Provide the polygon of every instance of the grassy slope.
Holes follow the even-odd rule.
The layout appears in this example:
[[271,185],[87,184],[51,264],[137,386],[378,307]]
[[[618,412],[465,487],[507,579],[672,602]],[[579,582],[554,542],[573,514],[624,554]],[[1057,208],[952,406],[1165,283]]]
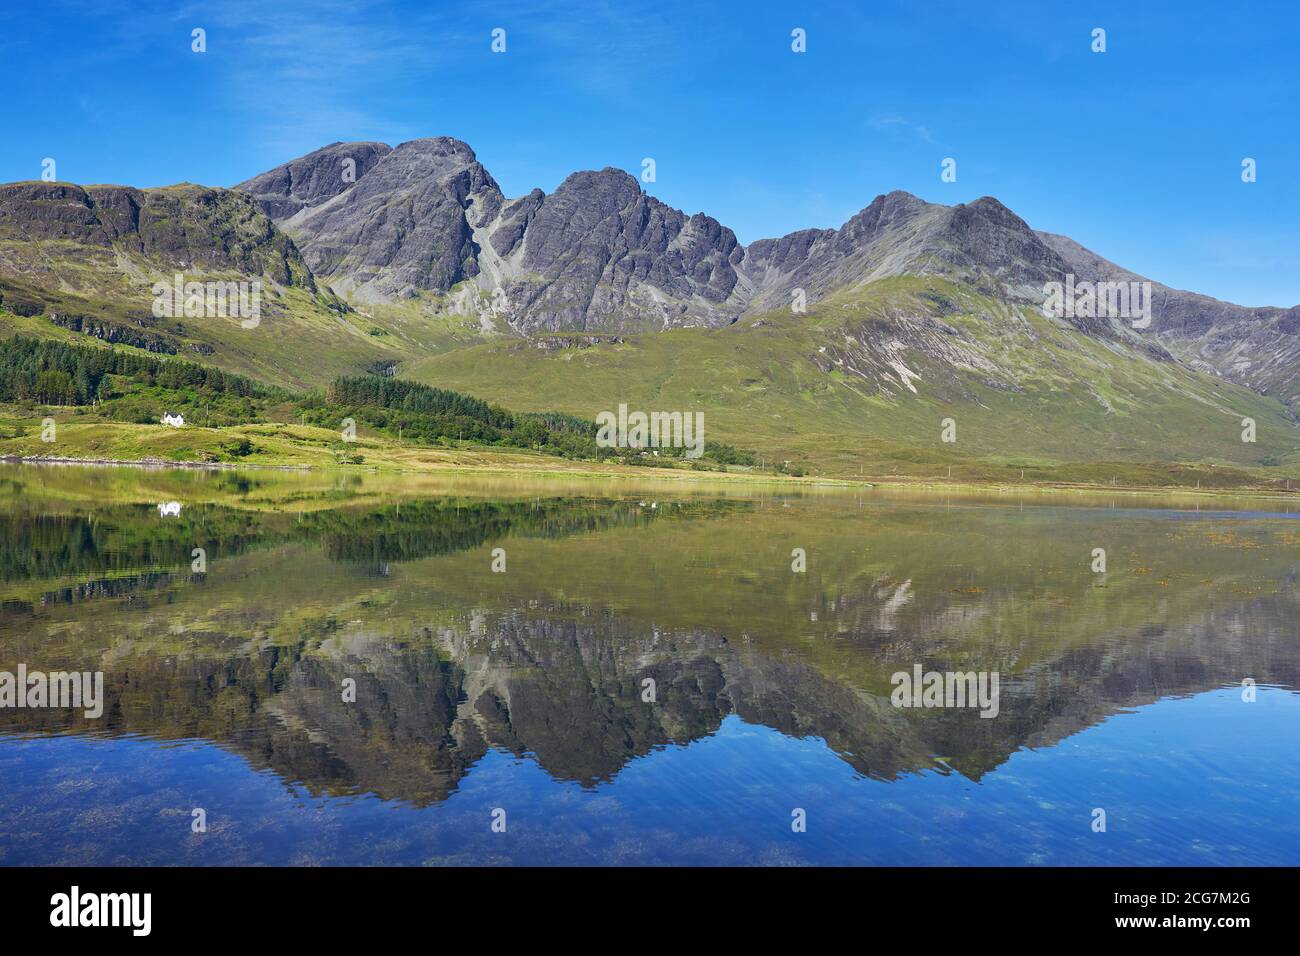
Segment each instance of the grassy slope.
[[[70,241],[0,239],[0,277],[17,297],[45,303],[45,316],[22,317],[0,306],[0,339],[16,332],[90,344],[96,339],[55,326],[48,318],[53,313],[89,315],[137,331],[163,337],[180,348],[179,356],[297,390],[321,385],[340,375],[361,373],[377,363],[408,361],[495,337],[485,328],[464,288],[385,305],[362,306],[342,315],[330,293],[280,286],[262,279],[262,321],[256,329],[244,329],[234,318],[152,318],[152,282],[170,281],[177,270],[124,247],[93,247]],[[187,280],[243,280],[252,276],[193,268],[184,271]],[[455,302],[464,299],[461,312],[455,311]]]
[[[509,335],[483,337],[476,315],[447,314],[444,301],[414,301],[338,315],[302,289],[276,291],[258,329],[243,330],[235,320],[166,320],[162,330],[184,342],[205,342],[215,350],[209,356],[183,350],[180,356],[290,387],[311,387],[379,361],[398,361],[401,376],[462,391],[520,410],[560,410],[588,417],[626,401],[633,409],[704,410],[708,437],[837,476],[919,476],[960,480],[1024,480],[1215,487],[1269,484],[1300,476],[1300,434],[1277,402],[1226,382],[1105,344],[1028,311],[1021,316],[960,286],[932,279],[893,279],[835,296],[803,315],[776,313],[717,330],[691,329],[628,337],[624,343],[548,351]],[[915,378],[916,395],[869,366],[884,344],[901,337],[896,322],[935,314],[935,295],[950,303],[942,320],[957,331],[938,342],[971,368],[961,376],[908,343],[899,353]],[[147,286],[113,293],[102,269],[74,281],[79,292],[39,293],[53,311],[79,311],[116,320],[148,306]],[[110,429],[95,456],[168,457],[171,439],[152,433],[147,442]],[[20,332],[89,345],[99,340],[59,328],[43,316],[21,317],[0,308],[0,337]],[[318,463],[333,456],[287,446],[269,457],[284,463]],[[959,423],[957,444],[940,442],[940,420],[951,415]],[[1259,439],[1251,445],[1239,441],[1243,415],[1256,419]],[[0,454],[37,454],[43,451],[12,442]]]
[[[178,347],[177,357],[198,361],[285,387],[300,389],[322,384],[341,374],[358,374],[377,362],[393,362],[428,353],[431,345],[409,333],[413,324],[409,311],[395,310],[389,315],[342,314],[328,307],[328,297],[299,288],[279,287],[263,281],[261,324],[245,330],[236,318],[152,318],[151,283],[171,276],[146,262],[132,262],[136,275],[128,280],[104,262],[78,259],[75,244],[40,243],[50,262],[57,262],[57,272],[4,279],[19,295],[45,303],[45,314],[26,318],[0,307],[0,337],[18,332],[93,345],[98,339],[58,327],[48,317],[54,313],[89,315],[135,331],[159,336]],[[189,272],[186,279],[239,280],[247,277],[235,274]],[[0,242],[0,262],[12,261],[16,253]]]
[[[911,474],[962,477],[1038,478],[1063,477],[1059,462],[1122,463],[1069,469],[1082,480],[1156,478],[1169,469],[1141,467],[1144,462],[1196,462],[1257,468],[1271,460],[1300,475],[1300,433],[1276,401],[1221,380],[1148,358],[1129,348],[1114,348],[1034,313],[1014,315],[999,304],[947,283],[906,279],[881,282],[833,298],[802,315],[776,313],[717,330],[687,329],[629,338],[625,343],[549,352],[516,342],[485,344],[427,358],[401,368],[405,377],[478,395],[521,410],[557,409],[586,417],[624,402],[634,409],[704,410],[709,438],[808,463],[830,474]],[[828,365],[830,356],[846,352],[846,337],[889,340],[894,317],[932,315],[934,307],[922,294],[938,291],[961,310],[943,319],[960,334],[946,338],[967,359],[993,361],[1004,376],[1009,369],[1013,387],[990,387],[990,375],[975,369],[958,377],[914,348],[902,352],[917,394],[888,381]],[[958,422],[957,444],[940,442],[941,419],[951,416]],[[1246,415],[1257,420],[1257,443],[1242,443],[1240,419]]]

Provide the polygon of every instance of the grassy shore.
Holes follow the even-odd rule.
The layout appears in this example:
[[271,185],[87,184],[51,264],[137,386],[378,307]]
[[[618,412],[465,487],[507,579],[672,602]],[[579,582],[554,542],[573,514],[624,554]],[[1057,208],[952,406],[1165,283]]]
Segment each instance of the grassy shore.
[[391,473],[453,471],[516,474],[532,477],[640,478],[657,481],[760,482],[764,483],[857,485],[861,482],[822,477],[795,477],[732,466],[728,471],[693,469],[686,463],[670,467],[638,467],[619,463],[573,460],[520,449],[505,450],[468,444],[447,448],[402,443],[383,435],[358,434],[355,441],[344,442],[337,431],[289,423],[254,424],[216,428],[161,426],[73,419],[56,423],[55,442],[42,441],[40,427],[29,418],[16,419],[0,416],[0,459],[113,465],[130,463],[215,468],[331,469]]
[[180,467],[321,470],[394,475],[465,473],[504,476],[622,481],[856,488],[883,486],[894,490],[978,495],[1024,492],[1051,494],[1203,498],[1228,497],[1274,498],[1289,501],[1300,498],[1300,481],[1202,464],[1171,465],[1120,463],[1061,464],[1038,472],[1033,478],[1007,480],[1003,475],[881,473],[856,476],[792,476],[731,465],[727,471],[694,470],[680,462],[676,467],[637,467],[620,463],[571,460],[526,450],[504,450],[467,444],[449,448],[412,445],[383,436],[359,433],[355,442],[344,442],[336,431],[290,423],[255,424],[217,428],[161,426],[99,421],[75,415],[56,423],[55,442],[44,442],[31,417],[0,414],[0,459],[107,465],[137,464]]

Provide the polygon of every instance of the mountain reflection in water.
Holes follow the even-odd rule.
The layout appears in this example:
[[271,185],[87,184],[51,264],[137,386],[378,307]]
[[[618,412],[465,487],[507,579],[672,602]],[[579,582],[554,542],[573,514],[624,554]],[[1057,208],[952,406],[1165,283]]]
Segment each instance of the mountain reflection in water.
[[[1074,507],[1049,500],[854,493],[740,495],[623,488],[581,489],[469,481],[411,488],[398,481],[124,473],[6,467],[0,473],[0,670],[103,670],[107,702],[100,721],[59,709],[0,709],[0,863],[1278,863],[1300,861],[1297,767],[1300,523],[1284,511],[1156,509],[1108,498]],[[1002,700],[994,720],[971,709],[897,709],[890,704],[892,673],[923,669],[999,672]],[[507,833],[491,833],[489,813],[499,806],[510,815]],[[190,832],[191,808],[207,810],[209,833]],[[1106,548],[1108,572],[1092,574],[1091,553]],[[791,832],[792,809],[807,811],[808,832]],[[791,572],[792,549],[806,550],[807,573]],[[1090,830],[1096,807],[1107,809],[1107,833]],[[1241,700],[1244,678],[1260,685],[1255,703]],[[182,501],[179,516],[159,515],[160,500]],[[493,573],[493,548],[506,551],[506,572]]]

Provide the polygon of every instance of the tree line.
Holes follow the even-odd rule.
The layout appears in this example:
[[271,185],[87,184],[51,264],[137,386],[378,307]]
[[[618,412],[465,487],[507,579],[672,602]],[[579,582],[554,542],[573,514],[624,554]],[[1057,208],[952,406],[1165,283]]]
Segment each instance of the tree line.
[[51,405],[90,405],[100,398],[108,376],[125,376],[142,384],[167,389],[200,391],[213,395],[231,395],[237,397],[269,397],[276,391],[242,376],[182,360],[162,360],[115,349],[89,347],[17,336],[6,341],[0,351],[0,401],[28,401]]
[[[202,411],[208,424],[235,424],[259,419],[271,404],[289,405],[299,420],[336,430],[344,417],[406,441],[428,444],[447,444],[457,441],[540,450],[564,457],[586,459],[618,459],[639,465],[670,464],[684,449],[662,448],[657,455],[632,449],[598,447],[596,422],[559,412],[514,412],[463,393],[381,375],[344,376],[335,379],[325,391],[302,395],[256,382],[247,377],[179,359],[164,359],[125,351],[15,336],[0,347],[0,402],[24,402],[61,406],[98,405],[107,417],[138,422],[155,422],[164,410]],[[716,464],[755,465],[752,453],[708,441],[704,456]]]

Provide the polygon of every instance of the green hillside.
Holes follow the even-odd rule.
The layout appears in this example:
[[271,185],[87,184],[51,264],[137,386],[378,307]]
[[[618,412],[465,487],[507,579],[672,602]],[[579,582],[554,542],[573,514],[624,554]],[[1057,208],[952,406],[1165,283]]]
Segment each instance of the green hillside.
[[[1158,345],[1132,337],[1090,334],[969,284],[925,276],[884,279],[838,293],[799,314],[781,310],[725,326],[617,336],[572,332],[520,337],[501,318],[481,316],[462,290],[355,308],[310,283],[267,283],[261,323],[247,330],[234,318],[156,318],[150,313],[149,282],[163,275],[163,265],[132,258],[139,271],[123,275],[120,260],[79,252],[76,244],[44,240],[24,246],[5,244],[0,256],[25,263],[22,275],[0,277],[0,337],[20,335],[185,360],[298,392],[322,388],[340,377],[396,370],[397,377],[452,390],[521,412],[562,412],[588,420],[605,410],[703,411],[708,441],[754,451],[764,466],[838,477],[885,476],[1227,487],[1262,484],[1281,488],[1300,475],[1300,429],[1277,400],[1169,360]],[[302,409],[284,407],[227,424],[303,420]],[[1256,442],[1242,442],[1243,418],[1255,420]],[[954,419],[956,442],[942,442],[943,421]],[[206,278],[240,278],[220,269],[200,273]]]
[[[539,337],[535,342],[503,341],[459,349],[402,365],[398,374],[524,409],[556,409],[586,418],[622,403],[647,410],[704,410],[708,438],[750,448],[770,457],[801,461],[830,474],[910,474],[957,477],[1058,478],[1060,462],[1098,463],[1070,471],[1082,481],[1142,480],[1142,463],[1205,463],[1206,483],[1213,483],[1214,465],[1297,473],[1300,462],[1300,431],[1279,402],[1236,385],[1156,358],[1131,344],[1092,337],[1026,308],[1014,308],[959,285],[936,279],[902,278],[874,282],[810,307],[808,313],[776,312],[719,329],[685,329],[574,344],[575,336]],[[956,442],[940,441],[944,418],[956,421]],[[1256,422],[1256,442],[1242,442],[1242,418]]]

